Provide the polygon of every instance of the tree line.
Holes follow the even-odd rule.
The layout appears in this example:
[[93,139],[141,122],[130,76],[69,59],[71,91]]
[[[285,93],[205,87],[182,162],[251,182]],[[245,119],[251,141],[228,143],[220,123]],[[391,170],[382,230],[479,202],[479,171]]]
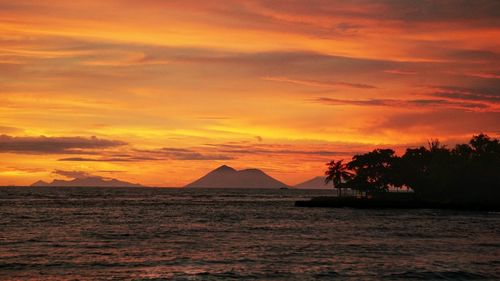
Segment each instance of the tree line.
[[353,156],[351,161],[346,163],[342,160],[329,162],[325,180],[325,184],[331,182],[338,191],[338,195],[342,197],[342,189],[347,188],[356,191],[364,196],[368,196],[386,192],[392,189],[406,188],[413,191],[416,197],[424,200],[440,202],[482,202],[489,203],[500,202],[500,143],[498,139],[491,138],[484,134],[473,136],[468,144],[458,144],[450,149],[436,140],[429,141],[428,147],[408,148],[403,155],[399,156],[391,149],[376,149],[367,153]]

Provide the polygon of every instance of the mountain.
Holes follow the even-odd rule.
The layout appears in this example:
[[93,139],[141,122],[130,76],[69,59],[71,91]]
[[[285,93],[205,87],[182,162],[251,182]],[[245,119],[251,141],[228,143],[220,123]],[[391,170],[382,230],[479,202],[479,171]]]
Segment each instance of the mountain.
[[35,187],[40,186],[50,186],[50,183],[40,180],[38,180],[38,181],[32,184],[31,186]]
[[50,183],[40,180],[32,184],[31,186],[38,187],[44,186],[65,187],[143,187],[139,184],[135,184],[115,179],[107,179],[102,177],[96,176],[89,176],[91,177],[77,178],[68,181],[64,180],[55,179]]
[[185,186],[186,187],[191,188],[195,187],[198,188],[277,188],[286,187],[287,185],[271,177],[259,169],[252,169],[236,170],[228,166],[224,165],[207,174],[199,179]]
[[330,185],[325,185],[324,181],[326,177],[318,176],[304,182],[298,184],[294,186],[294,188],[301,189],[332,189],[332,186]]

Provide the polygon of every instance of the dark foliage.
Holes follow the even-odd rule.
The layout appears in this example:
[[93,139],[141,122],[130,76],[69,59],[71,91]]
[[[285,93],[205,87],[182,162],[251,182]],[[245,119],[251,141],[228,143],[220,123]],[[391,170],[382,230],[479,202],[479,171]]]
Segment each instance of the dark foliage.
[[386,191],[392,183],[394,164],[396,158],[395,153],[392,149],[377,149],[373,151],[365,154],[354,156],[351,162],[346,165],[351,170],[355,172],[355,176],[349,183],[349,187],[354,186],[362,192],[369,193],[377,191]]
[[451,149],[442,145],[436,140],[430,141],[428,147],[408,148],[402,156],[397,156],[392,149],[377,149],[365,154],[353,156],[355,157],[345,166],[355,174],[345,183],[346,187],[369,194],[375,194],[385,192],[392,188],[406,187],[412,189],[417,197],[427,201],[444,202],[476,203],[495,204],[500,203],[500,141],[483,134],[472,137],[468,144],[460,144]]
[[329,166],[325,174],[326,178],[325,179],[325,184],[332,182],[334,188],[337,188],[338,192],[338,196],[341,197],[342,195],[342,189],[347,181],[351,180],[352,173],[348,171],[348,168],[346,164],[342,163],[342,160],[338,161],[333,160],[325,165]]

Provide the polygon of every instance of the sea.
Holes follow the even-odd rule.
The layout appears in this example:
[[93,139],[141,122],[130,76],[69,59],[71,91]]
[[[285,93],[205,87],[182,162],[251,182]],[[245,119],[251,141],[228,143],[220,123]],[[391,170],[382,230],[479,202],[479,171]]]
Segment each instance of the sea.
[[0,280],[500,280],[500,213],[444,210],[376,210],[312,208],[294,207],[294,201],[319,196],[336,194],[331,190],[198,189],[136,188],[42,188],[0,187]]

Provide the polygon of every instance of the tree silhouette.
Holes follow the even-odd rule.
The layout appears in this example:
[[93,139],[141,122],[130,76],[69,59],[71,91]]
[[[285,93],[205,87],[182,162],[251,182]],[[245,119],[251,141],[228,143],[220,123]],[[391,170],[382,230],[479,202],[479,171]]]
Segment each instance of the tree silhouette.
[[329,167],[325,173],[326,177],[325,180],[325,184],[328,184],[331,180],[333,187],[338,189],[338,196],[341,197],[342,195],[342,189],[344,182],[348,181],[352,177],[352,173],[348,171],[347,165],[343,163],[343,160],[335,161],[333,160],[326,164]]
[[376,149],[371,152],[360,155],[355,155],[352,159],[352,161],[347,164],[347,168],[354,171],[355,175],[352,180],[352,181],[347,184],[352,188],[357,189],[366,194],[370,193],[387,191],[391,185],[395,185],[396,179],[395,181],[393,170],[394,162],[396,158],[395,153],[392,149]]
[[[398,188],[403,186],[411,189],[416,197],[426,201],[465,204],[472,202],[484,204],[500,204],[500,141],[489,137],[483,133],[472,137],[468,144],[457,144],[453,149],[449,149],[437,140],[429,140],[428,147],[408,148],[402,156],[397,156],[392,149],[376,149],[365,154],[355,155],[349,163],[345,164],[341,161],[328,163],[327,177],[326,182],[332,181],[335,188],[339,188],[339,196],[341,196],[341,189],[345,187],[360,191],[366,195],[385,192],[394,187]],[[352,175],[349,171],[354,171]]]

